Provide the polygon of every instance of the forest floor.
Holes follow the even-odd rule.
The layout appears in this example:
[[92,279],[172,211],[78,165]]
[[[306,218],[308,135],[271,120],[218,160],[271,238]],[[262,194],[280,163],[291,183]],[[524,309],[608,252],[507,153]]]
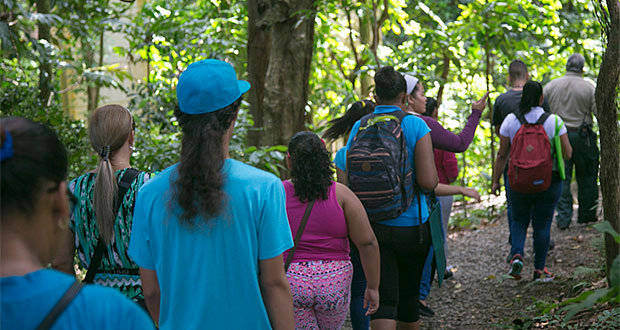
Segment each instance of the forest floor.
[[[546,267],[557,276],[554,281],[545,283],[532,282],[533,270],[532,230],[530,226],[525,246],[524,267],[522,271],[523,279],[519,281],[512,280],[506,275],[510,267],[505,259],[509,252],[508,236],[509,232],[505,212],[494,220],[467,230],[451,231],[448,240],[449,253],[447,264],[453,266],[454,277],[444,281],[440,289],[434,281],[427,303],[435,312],[434,317],[421,317],[421,329],[496,329],[501,328],[522,329],[561,329],[561,315],[554,316],[552,310],[550,320],[533,320],[544,306],[575,296],[582,288],[603,287],[605,283],[603,279],[602,236],[591,225],[587,226],[576,223],[574,218],[569,230],[559,230],[554,220],[551,237],[555,240],[555,248],[548,253]],[[587,329],[604,310],[599,310],[578,314],[568,326],[572,329]],[[344,329],[351,329],[348,319]]]

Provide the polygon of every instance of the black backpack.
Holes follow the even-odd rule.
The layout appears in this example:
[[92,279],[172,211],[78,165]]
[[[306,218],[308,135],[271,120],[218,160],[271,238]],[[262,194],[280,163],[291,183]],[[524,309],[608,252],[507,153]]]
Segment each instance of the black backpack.
[[407,210],[413,198],[412,166],[407,166],[409,156],[407,151],[405,138],[400,124],[406,115],[402,110],[389,113],[365,115],[360,121],[360,127],[351,144],[347,153],[347,180],[349,187],[357,196],[363,204],[371,222],[377,222],[396,218]]

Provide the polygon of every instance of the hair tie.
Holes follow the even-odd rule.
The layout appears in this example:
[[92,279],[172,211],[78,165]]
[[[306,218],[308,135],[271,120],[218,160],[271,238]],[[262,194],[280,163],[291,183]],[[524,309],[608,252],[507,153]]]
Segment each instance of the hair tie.
[[363,109],[364,107],[365,109],[365,101],[361,100],[363,101],[360,101]]
[[109,145],[107,146],[102,147],[102,149],[100,153],[100,155],[103,159],[104,161],[108,161],[109,159],[110,150],[110,146]]
[[5,137],[4,141],[0,150],[0,162],[12,158],[14,154],[13,149],[13,142],[12,137],[7,129],[6,131],[5,129]]

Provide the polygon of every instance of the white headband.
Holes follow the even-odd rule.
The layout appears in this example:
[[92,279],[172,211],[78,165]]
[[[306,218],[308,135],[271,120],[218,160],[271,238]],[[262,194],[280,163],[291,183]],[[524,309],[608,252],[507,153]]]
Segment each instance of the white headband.
[[411,75],[405,74],[404,77],[406,81],[406,86],[407,86],[406,90],[407,94],[411,94],[416,85],[419,81],[417,78]]

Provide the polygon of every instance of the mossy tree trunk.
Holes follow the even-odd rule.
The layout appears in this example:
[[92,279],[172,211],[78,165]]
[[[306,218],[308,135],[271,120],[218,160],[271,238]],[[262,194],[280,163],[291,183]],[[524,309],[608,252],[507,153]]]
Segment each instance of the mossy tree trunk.
[[250,95],[251,111],[255,121],[255,127],[260,130],[252,135],[250,143],[256,145],[285,145],[293,134],[304,129],[309,88],[309,77],[314,45],[314,24],[316,13],[316,5],[314,0],[252,0],[248,3],[249,15],[248,66],[252,88]]
[[[48,104],[52,88],[52,67],[49,55],[44,45],[39,44],[39,59],[40,63],[39,72],[39,98],[44,105]],[[50,25],[40,21],[37,25],[38,33],[38,39],[50,42],[51,38],[51,30]],[[37,13],[42,14],[49,14],[50,10],[49,0],[36,0]]]
[[[606,0],[609,14],[607,21],[602,23],[607,41],[607,46],[599,72],[595,96],[597,107],[597,118],[600,129],[601,161],[601,170],[600,179],[603,198],[604,219],[610,222],[615,231],[620,232],[620,142],[618,131],[618,90],[620,82],[620,0]],[[605,234],[605,246],[608,284],[612,284],[609,275],[613,261],[620,252],[620,247],[609,234]]]

